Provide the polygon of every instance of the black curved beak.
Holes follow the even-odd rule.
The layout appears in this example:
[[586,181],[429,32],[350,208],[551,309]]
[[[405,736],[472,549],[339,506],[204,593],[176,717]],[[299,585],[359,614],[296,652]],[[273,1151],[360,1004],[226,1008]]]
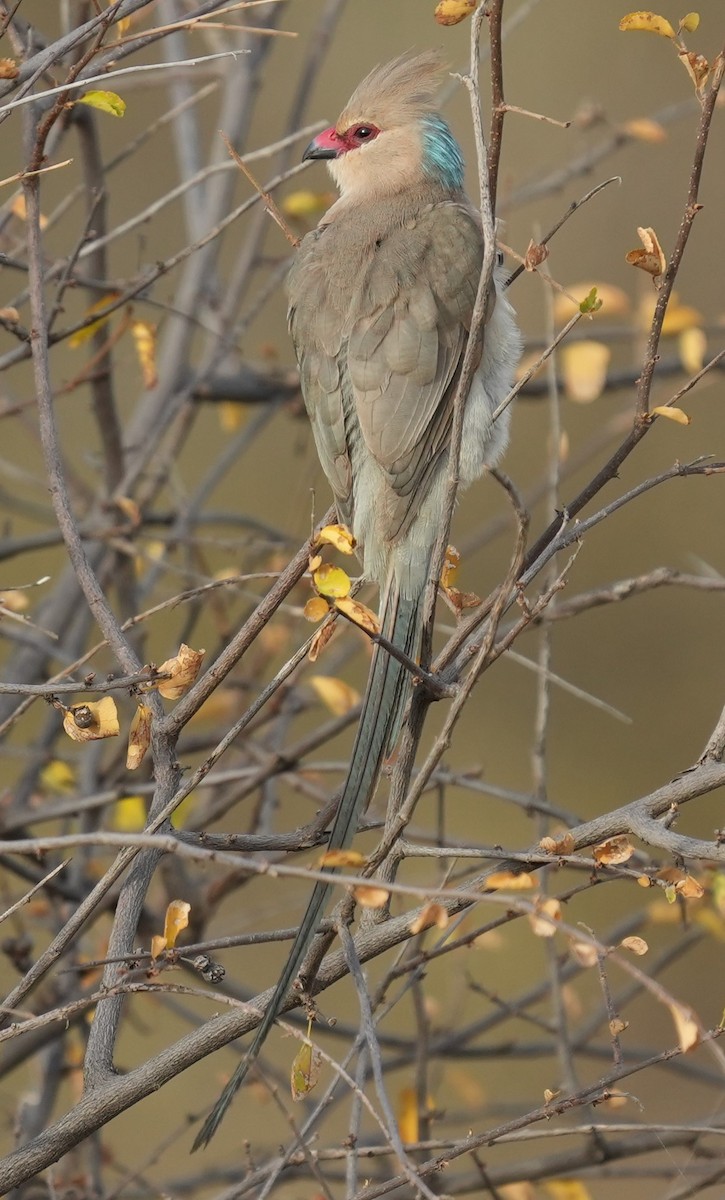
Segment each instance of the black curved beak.
[[302,156],[302,161],[311,160],[327,160],[337,158],[338,152],[335,148],[322,146],[318,145],[316,139],[313,139],[306,148]]

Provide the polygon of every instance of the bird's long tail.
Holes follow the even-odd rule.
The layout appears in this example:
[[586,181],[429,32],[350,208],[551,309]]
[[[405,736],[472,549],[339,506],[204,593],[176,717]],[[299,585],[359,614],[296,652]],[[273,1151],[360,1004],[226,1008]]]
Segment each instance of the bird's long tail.
[[[340,849],[348,845],[355,833],[359,816],[371,799],[383,761],[393,748],[410,688],[409,670],[382,647],[375,645],[363,705],[348,772],[328,843],[329,850]],[[281,1009],[291,985],[298,974],[316,930],[331,884],[318,880],[283,970],[249,1050],[234,1072],[196,1138],[192,1150],[206,1145],[214,1135],[230,1103],[260,1051],[269,1031]],[[413,599],[402,597],[396,583],[391,581],[384,596],[381,626],[382,636],[410,658],[415,658],[419,650],[422,592]]]

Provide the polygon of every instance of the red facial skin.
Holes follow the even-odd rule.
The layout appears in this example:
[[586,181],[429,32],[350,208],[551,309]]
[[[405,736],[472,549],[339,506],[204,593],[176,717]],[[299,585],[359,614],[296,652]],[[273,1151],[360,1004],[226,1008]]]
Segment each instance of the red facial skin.
[[333,127],[328,128],[314,138],[304,153],[303,158],[335,158],[347,152],[372,141],[380,132],[378,128],[371,124],[359,123],[340,133]]

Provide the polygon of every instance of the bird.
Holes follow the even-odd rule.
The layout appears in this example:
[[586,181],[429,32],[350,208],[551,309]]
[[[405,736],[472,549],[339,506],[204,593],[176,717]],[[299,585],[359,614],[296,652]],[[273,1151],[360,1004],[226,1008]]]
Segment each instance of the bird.
[[[333,493],[339,519],[353,533],[365,576],[380,587],[381,636],[413,661],[420,650],[422,606],[446,494],[454,401],[482,269],[484,246],[481,217],[464,192],[464,162],[461,149],[435,103],[444,65],[437,51],[404,54],[372,70],[357,87],[334,125],[317,135],[307,147],[302,160],[325,160],[340,194],[316,227],[302,239],[287,280],[288,322],[299,367],[301,388],[319,459]],[[493,412],[511,388],[522,346],[514,311],[503,293],[504,268],[499,254],[478,363],[465,404],[459,466],[459,487],[466,487],[500,459],[507,445],[510,407],[492,423]],[[328,843],[329,851],[348,846],[395,742],[410,689],[409,669],[379,643],[374,649],[355,742]],[[317,881],[288,958],[249,1051],[234,1072],[196,1138],[194,1149],[209,1142],[266,1038],[306,957],[332,884]]]

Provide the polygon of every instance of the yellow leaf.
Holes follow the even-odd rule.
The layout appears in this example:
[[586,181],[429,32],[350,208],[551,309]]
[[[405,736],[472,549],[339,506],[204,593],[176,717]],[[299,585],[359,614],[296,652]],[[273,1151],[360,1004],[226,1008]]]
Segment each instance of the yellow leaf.
[[[27,211],[25,197],[24,193],[20,192],[15,196],[10,207],[13,214],[23,221],[27,221]],[[43,230],[47,227],[48,222],[48,218],[41,214],[39,220],[40,229]]]
[[153,959],[157,959],[163,952],[166,948],[166,939],[159,935],[153,935],[151,941],[151,955]]
[[12,589],[0,592],[0,606],[10,612],[17,614],[25,612],[30,607],[30,602],[26,591],[22,589]]
[[651,410],[652,415],[662,417],[679,424],[686,426],[691,423],[691,417],[678,407],[670,406],[657,406]]
[[292,192],[283,199],[280,206],[284,215],[292,219],[306,219],[315,220],[325,212],[334,198],[330,192],[317,192],[302,189]]
[[320,595],[329,598],[346,598],[351,590],[351,580],[345,571],[331,564],[324,563],[313,572],[314,583]]
[[387,903],[390,894],[388,890],[379,886],[369,885],[359,885],[353,889],[353,895],[358,904],[365,908],[378,908],[382,907]]
[[293,1101],[298,1101],[306,1096],[317,1084],[319,1077],[322,1059],[319,1049],[311,1043],[305,1042],[300,1047],[293,1061],[291,1071],[291,1093]]
[[115,700],[110,696],[105,696],[99,701],[73,706],[65,711],[62,727],[71,739],[77,742],[84,742],[118,736],[120,731]]
[[149,747],[151,738],[152,712],[150,707],[141,702],[138,706],[130,725],[128,743],[126,766],[128,770],[134,770],[139,767]]
[[154,388],[158,381],[156,365],[156,326],[143,320],[133,320],[131,327],[131,331],[138,359],[140,364],[144,386],[148,389]]
[[667,1005],[676,1027],[678,1042],[681,1050],[685,1053],[699,1044],[701,1040],[701,1031],[698,1019],[692,1009],[685,1005],[678,1002],[671,1001]]
[[[75,349],[91,339],[95,332],[106,324],[113,314],[109,313],[80,328],[67,339],[69,347]],[[86,309],[84,319],[91,317],[94,313],[102,311],[117,298],[118,293],[114,292],[105,295]]]
[[625,835],[620,835],[608,839],[593,848],[593,856],[598,865],[620,865],[628,861],[634,852],[634,848]]
[[358,851],[346,849],[337,849],[333,850],[329,850],[322,854],[319,861],[321,867],[330,867],[341,868],[345,867],[356,868],[364,866],[367,861],[366,857]]
[[461,557],[459,552],[453,545],[448,545],[446,549],[441,575],[440,582],[444,589],[449,589],[455,584]]
[[610,1020],[609,1023],[609,1029],[610,1033],[613,1037],[617,1037],[628,1028],[629,1022],[617,1017]]
[[484,883],[485,890],[529,890],[535,888],[535,881],[532,875],[525,872],[500,871],[493,873],[487,877]]
[[646,954],[649,948],[647,942],[642,938],[638,936],[631,936],[623,938],[620,945],[638,956],[642,956]]
[[619,22],[619,31],[645,31],[654,33],[671,39],[675,39],[675,31],[669,22],[663,17],[651,11],[639,10],[626,15]]
[[174,948],[178,935],[190,924],[188,919],[191,908],[190,903],[178,899],[170,902],[166,911],[164,925],[164,937],[168,948]]
[[497,1190],[501,1200],[536,1200],[536,1194],[532,1185],[525,1181],[500,1186]]
[[15,79],[19,74],[19,69],[15,60],[11,58],[3,57],[5,58],[0,58],[0,79]]
[[344,614],[352,621],[371,634],[377,634],[379,630],[379,625],[375,614],[363,604],[349,597],[342,597],[335,600],[335,608]]
[[57,794],[72,794],[76,787],[76,773],[70,765],[59,759],[52,759],[42,769],[40,773],[40,782],[44,790]]
[[549,1104],[559,1096],[561,1095],[561,1089],[553,1090],[545,1087],[544,1092],[544,1098],[545,1104]]
[[332,713],[337,716],[343,716],[351,710],[360,701],[360,694],[351,686],[338,678],[316,675],[309,678],[309,683],[319,698]]
[[653,886],[653,882],[649,876],[641,875],[637,877],[636,881],[638,885],[643,888],[649,888]]
[[551,1200],[591,1200],[591,1194],[582,1182],[572,1179],[559,1179],[547,1181],[544,1185],[544,1189]]
[[217,413],[221,430],[225,433],[231,433],[235,432],[242,427],[246,419],[247,413],[244,405],[235,401],[220,401],[217,406]]
[[84,104],[116,117],[123,117],[126,110],[126,103],[119,95],[112,91],[100,90],[87,91],[77,102]]
[[685,371],[690,374],[696,374],[701,370],[704,364],[707,347],[707,337],[703,330],[698,328],[690,328],[685,330],[679,335],[678,346],[680,360]]
[[140,796],[136,795],[121,797],[114,805],[112,810],[111,823],[115,831],[128,833],[139,832],[145,828],[147,812],[145,800]]
[[660,143],[667,139],[668,134],[664,127],[656,121],[647,117],[632,119],[624,123],[622,127],[623,131],[633,138],[642,141],[654,144]]
[[353,555],[356,543],[354,536],[348,528],[339,524],[327,525],[321,530],[317,540],[318,544],[327,544],[331,545],[340,552],[347,555]]
[[308,560],[308,570],[312,575],[321,565],[323,560],[321,554],[313,554]]
[[625,1107],[629,1102],[630,1097],[623,1093],[613,1091],[608,1094],[607,1099],[602,1102],[604,1107],[612,1112]]
[[128,520],[135,529],[141,524],[142,516],[140,507],[138,503],[130,497],[121,495],[113,499],[113,503],[123,514]]
[[20,315],[17,309],[12,306],[5,306],[0,309],[0,319],[8,323],[13,324],[19,323]]
[[158,674],[166,674],[170,677],[152,685],[157,688],[161,696],[167,699],[177,699],[183,695],[196,679],[205,653],[204,649],[197,651],[182,643],[176,656],[162,663],[158,668]]
[[568,285],[566,290],[570,294],[557,293],[554,303],[554,317],[557,322],[568,321],[595,290],[597,299],[601,301],[603,316],[624,316],[629,313],[631,306],[629,297],[623,289],[608,283],[599,281],[593,282],[584,281]]
[[637,231],[643,245],[643,249],[635,249],[626,254],[625,259],[627,263],[645,271],[655,278],[661,276],[666,268],[666,259],[655,232],[651,227],[638,227]]
[[316,596],[309,599],[306,603],[303,610],[303,615],[305,619],[313,623],[317,623],[323,619],[330,611],[327,601],[323,597]]
[[562,373],[565,392],[568,398],[578,403],[589,403],[597,399],[602,393],[606,384],[607,370],[611,356],[610,348],[601,342],[583,340],[565,345],[561,352]]
[[536,902],[536,911],[528,914],[528,919],[533,931],[536,936],[546,938],[553,937],[556,932],[556,924],[561,918],[561,905],[559,900],[553,897],[547,897]]
[[412,934],[417,934],[434,925],[440,929],[445,929],[449,923],[449,915],[446,909],[439,903],[429,902],[424,907],[410,925],[410,930]]
[[688,32],[692,32],[696,31],[700,23],[700,15],[696,12],[689,12],[680,20],[680,29]]
[[419,1138],[419,1119],[417,1093],[416,1088],[406,1087],[399,1092],[398,1119],[397,1123],[401,1141],[408,1144],[418,1143]]
[[668,335],[676,335],[686,330],[703,325],[704,321],[701,313],[694,307],[680,303],[678,292],[673,292],[666,310],[662,326],[662,333]]
[[474,11],[478,0],[440,0],[434,11],[434,19],[440,25],[445,27],[455,25],[463,21]]

